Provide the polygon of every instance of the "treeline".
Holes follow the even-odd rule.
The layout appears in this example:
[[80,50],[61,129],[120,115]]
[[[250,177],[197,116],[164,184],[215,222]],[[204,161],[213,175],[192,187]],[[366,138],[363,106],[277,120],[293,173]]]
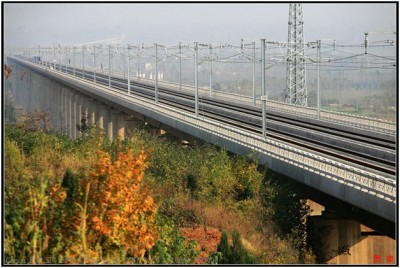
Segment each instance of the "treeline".
[[152,135],[138,128],[123,141],[109,140],[102,131],[92,126],[80,138],[73,140],[63,135],[43,130],[36,120],[47,120],[33,113],[25,122],[5,126],[4,219],[4,250],[6,263],[69,264],[192,264],[202,249],[195,240],[189,241],[182,234],[181,229],[186,227],[219,228],[223,234],[216,251],[210,254],[207,263],[253,263],[280,264],[313,263],[314,259],[307,245],[306,217],[308,209],[303,199],[295,193],[289,181],[271,174],[267,169],[246,157],[233,155],[224,150],[207,144],[184,148],[179,144]]

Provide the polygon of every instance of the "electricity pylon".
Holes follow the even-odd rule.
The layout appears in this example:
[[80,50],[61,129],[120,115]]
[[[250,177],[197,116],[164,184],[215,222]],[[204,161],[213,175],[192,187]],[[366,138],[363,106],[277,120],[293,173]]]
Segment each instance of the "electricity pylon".
[[304,22],[303,17],[302,4],[291,4],[289,6],[288,38],[287,61],[287,71],[285,99],[287,103],[295,104],[303,106],[307,106],[307,97],[306,74],[304,51],[304,35],[303,26]]

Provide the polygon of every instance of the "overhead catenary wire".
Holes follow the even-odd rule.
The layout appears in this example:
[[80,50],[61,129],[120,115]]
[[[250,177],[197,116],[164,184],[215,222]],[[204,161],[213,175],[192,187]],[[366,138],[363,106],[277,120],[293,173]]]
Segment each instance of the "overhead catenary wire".
[[[364,48],[365,44],[338,44],[335,42],[322,42],[320,48],[321,63],[320,67],[322,72],[331,70],[335,71],[340,70],[369,70],[373,69],[390,70],[395,69],[397,57],[394,52],[396,42],[391,40],[379,40],[368,42],[368,51],[364,53]],[[261,48],[257,41],[255,47],[251,47],[251,44],[246,43],[242,40],[241,44],[233,44],[213,43],[207,44],[203,43],[198,45],[198,63],[203,66],[205,62],[228,64],[248,64],[249,66],[255,62],[257,66],[261,61],[260,52]],[[158,44],[159,49],[157,59],[161,62],[175,64],[179,62],[193,61],[194,53],[194,43],[188,42],[174,45],[170,45]],[[271,69],[286,66],[288,61],[287,48],[287,43],[274,41],[266,41],[265,58],[266,68]],[[105,62],[103,58],[108,57],[108,45],[96,44],[95,47],[91,46],[66,46],[57,48],[64,56],[64,60],[75,55],[77,61],[82,60],[78,55],[93,55],[95,49],[96,57],[99,63]],[[142,43],[137,45],[128,45],[132,50],[130,58],[140,57],[140,63],[148,62],[151,64],[154,62],[155,54],[154,44],[146,45]],[[313,66],[316,61],[316,47],[315,42],[309,42],[304,45],[305,51],[304,59],[306,67],[313,72]],[[112,44],[111,49],[114,55],[125,55],[126,51],[126,45],[118,45]],[[54,57],[54,47],[40,47],[40,53],[45,57]],[[36,52],[28,52],[38,48],[26,48],[21,50],[31,54]],[[211,54],[209,51],[210,46],[213,48]],[[68,62],[72,65],[71,58]]]

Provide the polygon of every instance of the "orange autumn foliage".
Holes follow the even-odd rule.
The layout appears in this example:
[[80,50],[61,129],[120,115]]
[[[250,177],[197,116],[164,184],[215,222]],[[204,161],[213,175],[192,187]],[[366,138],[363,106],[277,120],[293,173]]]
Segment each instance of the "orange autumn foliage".
[[111,156],[106,152],[98,150],[98,161],[95,166],[94,171],[90,176],[90,190],[89,199],[92,204],[88,216],[88,226],[100,238],[106,238],[107,243],[113,246],[123,247],[128,254],[137,257],[143,257],[146,251],[151,249],[155,244],[157,233],[155,225],[155,219],[157,211],[156,205],[148,190],[143,185],[143,179],[145,170],[147,166],[146,161],[147,155],[143,150],[135,157],[131,149],[126,152],[118,152],[115,161],[112,161]]

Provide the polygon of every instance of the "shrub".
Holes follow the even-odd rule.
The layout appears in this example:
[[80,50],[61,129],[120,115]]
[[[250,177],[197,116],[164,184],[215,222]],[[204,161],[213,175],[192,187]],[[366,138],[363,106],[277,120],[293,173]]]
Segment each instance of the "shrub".
[[62,184],[61,182],[61,187],[66,188],[67,190],[67,194],[66,201],[70,203],[74,201],[75,200],[77,200],[79,188],[79,181],[77,177],[72,172],[70,168],[68,168],[63,177]]
[[119,152],[115,161],[113,162],[109,154],[99,149],[98,154],[98,161],[93,171],[88,179],[82,181],[81,188],[86,189],[87,199],[84,203],[81,203],[80,207],[89,222],[85,223],[85,218],[82,218],[82,224],[87,225],[88,229],[93,232],[92,241],[93,247],[100,242],[104,250],[109,250],[116,246],[124,249],[131,256],[143,258],[146,251],[151,249],[154,246],[157,236],[155,225],[155,219],[157,208],[148,190],[143,186],[142,181],[145,169],[147,166],[146,161],[147,155],[143,150],[139,155],[134,156],[131,150],[124,152]]
[[221,239],[219,244],[217,248],[217,252],[222,253],[218,256],[221,256],[217,263],[222,264],[255,264],[255,258],[250,255],[244,247],[242,241],[240,234],[235,229],[232,234],[232,246],[229,245],[228,236],[225,231],[222,234]]
[[217,247],[217,252],[220,252],[221,254],[221,259],[217,262],[220,264],[231,264],[230,260],[231,260],[232,257],[231,256],[232,254],[230,246],[229,247],[228,237],[227,233],[224,231],[223,230],[220,242]]
[[160,206],[158,213],[163,216],[172,219],[178,227],[192,227],[201,222],[197,215],[194,209],[188,208],[183,207],[183,204],[179,203],[183,201],[182,198],[176,199],[168,199],[163,201]]
[[[130,151],[117,151],[114,162],[108,153],[99,150],[97,164],[93,167],[92,162],[94,145],[98,146],[99,137],[90,137],[91,133],[75,142],[67,142],[69,150],[63,154],[64,142],[59,136],[40,132],[8,127],[6,134],[5,219],[6,223],[5,252],[8,263],[22,262],[27,263],[88,263],[124,261],[129,254],[140,259],[144,257],[145,252],[151,249],[157,238],[157,231],[154,221],[157,209],[148,190],[143,184],[144,171],[146,167],[146,154],[143,150],[136,156]],[[71,168],[66,170],[62,180],[55,175],[60,174],[66,157],[72,165],[79,161],[80,172],[74,173]],[[86,162],[82,161],[82,155],[87,155]],[[18,145],[25,149],[25,155]],[[78,152],[82,147],[86,150]]]
[[255,259],[249,255],[247,251],[244,247],[239,232],[235,231],[233,231],[232,236],[233,241],[232,252],[232,263],[243,264],[253,264],[255,263]]
[[159,264],[192,264],[199,252],[196,250],[197,242],[192,240],[187,242],[185,238],[181,233],[173,221],[163,216],[157,216],[157,225],[159,229],[159,238],[149,253],[149,258],[152,263]]

